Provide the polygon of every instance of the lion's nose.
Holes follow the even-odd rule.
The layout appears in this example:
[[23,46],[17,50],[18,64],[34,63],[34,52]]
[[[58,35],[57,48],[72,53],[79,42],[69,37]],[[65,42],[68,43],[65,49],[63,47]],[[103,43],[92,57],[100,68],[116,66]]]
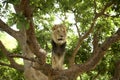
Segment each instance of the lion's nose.
[[62,35],[59,37],[64,37]]

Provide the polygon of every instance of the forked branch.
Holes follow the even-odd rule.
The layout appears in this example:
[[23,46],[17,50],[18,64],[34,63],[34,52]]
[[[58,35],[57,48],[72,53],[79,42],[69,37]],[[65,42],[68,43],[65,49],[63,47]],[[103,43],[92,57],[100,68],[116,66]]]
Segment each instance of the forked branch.
[[23,66],[16,63],[14,59],[9,56],[10,53],[8,52],[4,46],[0,40],[0,46],[1,50],[9,61],[10,61],[10,65],[4,63],[0,63],[6,66],[12,67],[19,70],[23,71]]
[[105,40],[97,50],[95,54],[91,55],[91,57],[87,60],[89,61],[86,61],[86,63],[82,65],[84,66],[80,66],[83,71],[84,69],[84,72],[89,71],[92,69],[94,69],[99,62],[103,57],[105,54],[105,53],[111,45],[112,44],[118,41],[120,41],[120,27],[117,32],[113,35]]
[[[69,61],[69,64],[70,66],[74,64],[75,57],[79,49],[81,44],[85,38],[87,38],[90,33],[92,33],[93,30],[96,22],[97,18],[103,15],[107,8],[111,6],[111,5],[115,3],[116,2],[111,1],[109,2],[105,5],[105,7],[101,10],[102,11],[98,13],[94,12],[96,13],[94,17],[90,27],[88,31],[83,35],[85,36],[83,36],[78,40],[77,45],[72,54],[72,56]],[[96,10],[96,5],[95,8]],[[96,2],[95,1],[95,3],[96,3]]]

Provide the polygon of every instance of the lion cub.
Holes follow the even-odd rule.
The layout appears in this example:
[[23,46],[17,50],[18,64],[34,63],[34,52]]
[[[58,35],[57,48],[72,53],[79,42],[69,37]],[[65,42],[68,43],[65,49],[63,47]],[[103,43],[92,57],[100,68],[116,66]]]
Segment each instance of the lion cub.
[[62,70],[62,68],[64,60],[65,53],[66,39],[66,35],[67,31],[66,33],[66,27],[64,25],[60,24],[58,25],[54,25],[52,28],[52,68],[56,70]]

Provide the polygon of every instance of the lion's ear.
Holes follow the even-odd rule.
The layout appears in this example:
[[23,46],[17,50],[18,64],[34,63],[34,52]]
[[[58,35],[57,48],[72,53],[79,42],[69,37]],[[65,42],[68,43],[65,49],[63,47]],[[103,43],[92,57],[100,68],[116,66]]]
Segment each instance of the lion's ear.
[[55,25],[52,27],[52,31],[54,31],[55,30],[57,25]]

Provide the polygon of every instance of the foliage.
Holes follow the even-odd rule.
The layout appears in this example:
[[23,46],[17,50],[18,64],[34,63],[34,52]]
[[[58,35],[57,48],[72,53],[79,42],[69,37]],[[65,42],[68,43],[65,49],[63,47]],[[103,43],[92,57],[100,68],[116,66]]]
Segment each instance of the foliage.
[[[66,51],[67,55],[66,53],[65,63],[67,67],[68,66],[69,58],[74,50],[75,47],[79,38],[78,34],[79,34],[82,36],[83,36],[86,31],[90,28],[90,25],[92,21],[95,14],[94,9],[95,11],[95,4],[93,0],[87,1],[89,0],[34,0],[36,1],[30,0],[31,1],[30,5],[34,7],[34,11],[33,16],[35,27],[36,36],[42,48],[44,48],[48,53],[48,57],[47,62],[50,63],[51,43],[51,28],[54,24],[54,22],[57,16],[61,21],[62,24],[63,22],[66,26],[67,24],[68,32],[68,37]],[[108,37],[112,35],[120,26],[120,16],[119,18],[120,7],[119,0],[114,0],[118,2],[111,7],[104,13],[109,16],[106,16],[104,15],[97,20],[94,31],[88,37],[88,38],[83,41],[77,55],[76,54],[75,61],[78,65],[79,64],[83,63],[92,55],[93,47],[92,43],[93,39],[92,35],[96,34],[98,31],[99,43],[99,47],[103,41]],[[83,80],[88,79],[92,80],[95,78],[101,80],[108,79],[108,80],[113,76],[115,65],[114,67],[114,63],[120,58],[119,52],[120,54],[120,42],[113,44],[106,53],[107,53],[99,64],[93,71],[87,72],[82,75],[81,76]],[[22,13],[18,14],[16,14],[16,12],[10,10],[9,6],[11,6],[11,4],[18,4],[20,0],[3,0],[1,4],[0,2],[0,17],[2,18],[6,18],[7,16],[7,24],[10,26],[17,25],[15,26],[19,29],[22,29],[25,24],[27,30],[28,28],[29,30],[29,25],[25,17],[26,16],[22,16]],[[0,66],[0,79],[5,80],[24,80],[23,77],[22,72],[19,72],[13,69],[11,69],[7,67]],[[96,0],[96,4],[97,4],[96,8],[96,12],[100,12],[103,8],[103,6],[110,0]],[[66,15],[69,13],[73,15],[74,15],[74,19],[72,21],[74,22],[71,22],[68,20],[70,16]],[[17,53],[21,53],[19,46],[18,44],[18,47],[11,52]],[[77,33],[76,27],[76,23],[77,24],[79,31],[79,33]],[[3,54],[0,50],[0,56],[2,55],[3,57]],[[3,60],[4,62],[4,58],[2,58]],[[10,7],[13,8],[13,7],[14,6]],[[21,78],[19,77],[20,75],[21,77]],[[1,35],[0,37],[1,39]]]
[[0,76],[0,80],[24,80],[23,76],[23,72],[20,72],[14,69],[13,69],[6,67],[1,67],[0,65],[0,73],[1,71]]

